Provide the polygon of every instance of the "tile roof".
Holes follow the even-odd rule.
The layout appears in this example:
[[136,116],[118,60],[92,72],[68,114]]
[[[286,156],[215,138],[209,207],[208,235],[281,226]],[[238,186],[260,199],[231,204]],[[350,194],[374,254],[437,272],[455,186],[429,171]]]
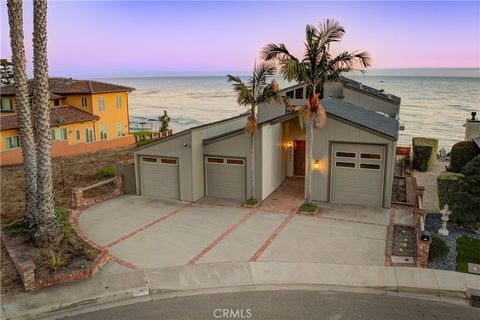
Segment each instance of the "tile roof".
[[[51,124],[52,127],[74,123],[99,120],[100,118],[97,116],[69,105],[62,106],[52,107],[50,112]],[[12,113],[14,114],[2,115],[0,117],[0,131],[18,128],[17,113]]]
[[398,138],[398,131],[399,123],[397,119],[381,114],[377,112],[368,110],[345,101],[341,99],[329,97],[331,98],[322,99],[320,103],[325,109],[327,113],[339,117],[348,121],[378,132],[396,139]]
[[[81,94],[110,93],[108,92],[130,92],[136,89],[135,88],[110,83],[91,80],[78,80],[70,78],[56,77],[51,77],[49,80],[49,92],[54,95]],[[10,96],[15,94],[15,89],[14,85],[9,85],[0,87],[0,95]],[[33,79],[29,79],[28,83],[30,95],[33,95]]]

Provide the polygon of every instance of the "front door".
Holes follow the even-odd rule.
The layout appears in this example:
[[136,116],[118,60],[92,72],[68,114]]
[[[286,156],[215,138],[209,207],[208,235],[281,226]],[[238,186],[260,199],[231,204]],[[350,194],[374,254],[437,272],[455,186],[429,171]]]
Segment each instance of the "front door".
[[305,176],[305,141],[301,140],[295,140],[294,143],[294,167],[293,174],[296,176]]

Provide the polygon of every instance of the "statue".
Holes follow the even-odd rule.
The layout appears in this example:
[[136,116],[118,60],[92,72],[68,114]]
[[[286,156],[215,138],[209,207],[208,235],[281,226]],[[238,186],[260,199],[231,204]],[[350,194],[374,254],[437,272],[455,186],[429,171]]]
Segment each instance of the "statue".
[[442,221],[442,227],[438,230],[438,234],[445,236],[447,236],[449,233],[447,229],[447,223],[449,220],[449,216],[451,213],[451,211],[449,209],[447,204],[446,203],[444,207],[440,212],[442,215],[441,219]]
[[164,114],[158,118],[161,124],[161,127],[160,132],[165,132],[169,130],[169,126],[170,118],[168,115],[166,110],[164,110]]

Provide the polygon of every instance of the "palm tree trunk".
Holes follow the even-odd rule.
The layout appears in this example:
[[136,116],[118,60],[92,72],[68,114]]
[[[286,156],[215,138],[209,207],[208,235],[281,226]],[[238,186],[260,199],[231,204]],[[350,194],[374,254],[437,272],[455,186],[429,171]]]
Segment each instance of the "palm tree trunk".
[[256,195],[255,176],[255,156],[254,148],[255,150],[254,140],[254,136],[253,132],[250,136],[250,154],[251,164],[250,168],[251,180],[251,197],[255,198],[256,200]]
[[38,172],[37,177],[38,225],[34,238],[35,245],[39,247],[47,247],[51,245],[58,244],[64,235],[56,221],[55,205],[53,189],[51,155],[50,112],[48,82],[47,41],[46,21],[47,9],[47,4],[46,0],[36,0],[34,3],[34,25],[33,42],[34,64],[34,94],[36,109],[37,158]]
[[311,202],[312,179],[312,175],[313,141],[314,117],[313,113],[309,112],[309,116],[307,120],[307,130],[306,141],[307,145],[306,152],[306,176],[305,180],[306,184],[306,196],[305,199],[307,204]]
[[14,67],[15,94],[16,98],[17,116],[20,132],[20,140],[23,158],[24,178],[24,186],[26,205],[26,210],[25,219],[31,231],[36,227],[36,223],[37,201],[36,197],[37,191],[37,169],[35,143],[32,121],[31,107],[29,101],[29,92],[27,83],[23,27],[23,8],[21,0],[7,0],[10,31],[10,38],[12,54],[12,60]]

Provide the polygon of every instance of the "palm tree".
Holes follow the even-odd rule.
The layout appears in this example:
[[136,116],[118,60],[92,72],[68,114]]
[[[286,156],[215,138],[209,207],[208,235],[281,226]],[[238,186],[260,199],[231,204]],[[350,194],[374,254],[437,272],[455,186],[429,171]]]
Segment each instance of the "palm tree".
[[326,119],[325,109],[320,105],[318,100],[325,83],[339,80],[341,74],[352,70],[357,67],[365,68],[370,66],[370,55],[366,52],[351,52],[345,51],[334,57],[330,52],[330,45],[335,42],[339,42],[345,33],[345,31],[338,21],[328,19],[319,24],[318,28],[312,25],[307,25],[305,31],[305,49],[302,59],[297,58],[291,54],[283,43],[277,44],[269,43],[262,50],[263,58],[267,61],[274,60],[278,62],[280,67],[280,72],[286,80],[290,81],[294,80],[307,85],[308,102],[299,114],[301,120],[306,122],[307,132],[306,136],[307,148],[306,159],[307,163],[306,174],[306,183],[307,187],[305,200],[307,204],[311,202],[313,131],[314,126],[319,127],[324,126]]
[[26,209],[25,220],[31,230],[36,227],[37,198],[37,165],[35,145],[34,132],[32,121],[31,107],[29,101],[29,91],[27,83],[25,53],[24,45],[23,22],[23,8],[21,0],[8,0],[7,4],[10,30],[10,39],[12,54],[12,59],[14,74],[15,91],[17,111],[17,116],[20,132],[20,140],[23,158],[24,176],[24,186],[26,205]]
[[36,0],[34,3],[34,15],[33,19],[34,27],[33,37],[34,73],[34,93],[36,117],[37,167],[38,165],[37,182],[37,198],[38,208],[37,229],[33,238],[37,247],[47,247],[53,244],[57,244],[63,237],[63,233],[58,224],[56,219],[52,172],[51,155],[50,112],[49,99],[48,76],[47,45],[47,33],[46,29],[47,7],[47,0]]
[[279,90],[278,84],[274,79],[269,83],[266,81],[275,74],[275,66],[264,63],[259,65],[255,65],[252,75],[249,78],[247,83],[245,83],[237,76],[227,75],[227,81],[232,83],[232,87],[237,94],[237,102],[239,105],[247,107],[249,113],[245,129],[246,133],[250,135],[250,157],[251,161],[250,170],[251,183],[250,181],[251,193],[251,198],[247,201],[253,204],[257,202],[256,198],[254,158],[254,137],[257,126],[257,119],[256,115],[257,111],[257,105],[265,103],[270,103],[276,101],[281,103],[282,99]]

